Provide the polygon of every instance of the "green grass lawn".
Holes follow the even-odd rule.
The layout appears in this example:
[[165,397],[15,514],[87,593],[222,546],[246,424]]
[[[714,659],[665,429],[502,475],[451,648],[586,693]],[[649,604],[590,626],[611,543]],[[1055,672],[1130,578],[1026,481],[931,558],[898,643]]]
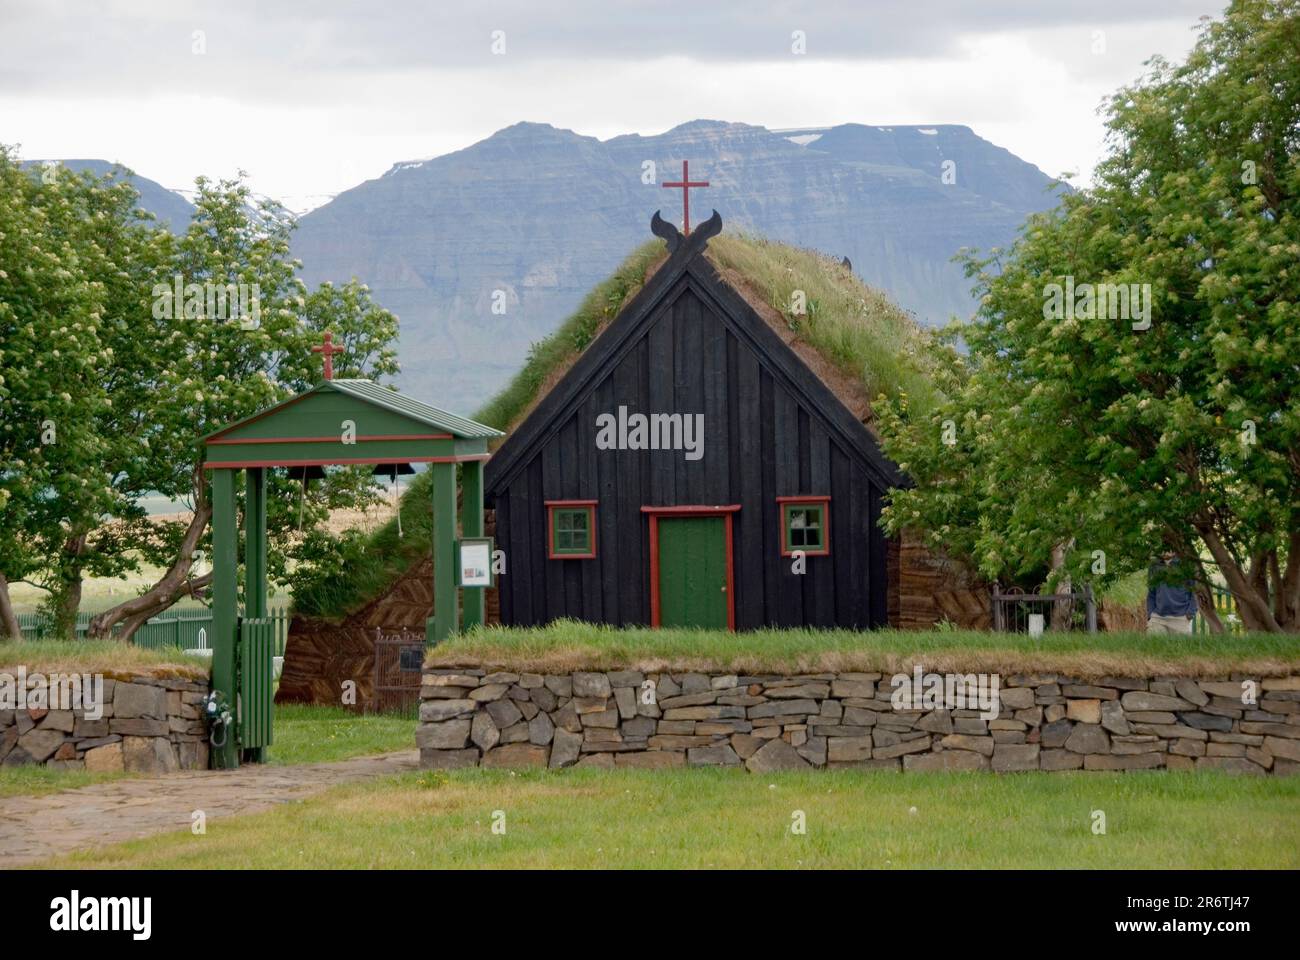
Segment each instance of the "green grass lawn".
[[[56,867],[223,868],[813,868],[1300,868],[1300,778],[1243,778],[1206,774],[904,774],[844,771],[757,776],[738,771],[700,769],[676,771],[429,771],[340,787],[301,803],[254,815],[210,822],[205,837],[184,831],[80,853],[50,864]],[[1106,835],[1093,834],[1094,810],[1106,814]],[[797,810],[806,818],[806,834],[791,832]],[[492,833],[495,811],[504,813],[505,834]]]
[[381,714],[360,715],[339,707],[291,704],[281,704],[275,710],[273,742],[269,751],[269,762],[275,764],[294,764],[322,762],[400,750],[415,750],[415,717]]
[[1060,672],[1083,676],[1177,672],[1188,676],[1225,675],[1230,669],[1271,676],[1300,670],[1300,635],[1269,634],[1176,636],[1135,633],[1048,633],[1036,641],[1027,635],[969,631],[867,631],[788,629],[739,633],[682,629],[618,629],[564,620],[539,628],[477,628],[431,649],[426,661],[430,665],[457,666],[479,664],[508,665],[509,669],[535,671],[614,668],[640,665],[650,669],[707,669],[749,672],[817,672],[843,670],[910,672],[918,662],[927,669],[996,672]]
[[121,773],[75,771],[50,769],[43,766],[0,766],[0,799],[15,796],[38,796],[108,781],[126,776]]

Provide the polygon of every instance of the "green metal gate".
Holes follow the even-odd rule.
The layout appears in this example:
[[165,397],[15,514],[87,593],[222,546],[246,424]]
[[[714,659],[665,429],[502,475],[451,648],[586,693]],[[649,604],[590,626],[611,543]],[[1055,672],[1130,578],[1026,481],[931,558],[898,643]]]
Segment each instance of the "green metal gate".
[[272,743],[273,697],[273,659],[276,649],[275,618],[243,618],[240,623],[239,738],[240,746],[245,749],[266,747]]

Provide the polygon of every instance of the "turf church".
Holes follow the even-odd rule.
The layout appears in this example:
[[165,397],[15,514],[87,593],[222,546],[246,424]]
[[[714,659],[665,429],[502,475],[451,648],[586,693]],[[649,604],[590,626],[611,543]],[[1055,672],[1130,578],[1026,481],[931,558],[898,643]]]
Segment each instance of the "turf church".
[[485,504],[495,512],[495,539],[509,561],[497,583],[501,623],[537,626],[562,617],[613,624],[751,629],[768,626],[871,628],[888,624],[899,600],[890,596],[890,543],[877,524],[888,489],[905,482],[867,428],[742,294],[719,275],[704,251],[723,226],[718,212],[685,235],[655,214],[651,229],[668,243],[669,257],[494,453],[485,468]]

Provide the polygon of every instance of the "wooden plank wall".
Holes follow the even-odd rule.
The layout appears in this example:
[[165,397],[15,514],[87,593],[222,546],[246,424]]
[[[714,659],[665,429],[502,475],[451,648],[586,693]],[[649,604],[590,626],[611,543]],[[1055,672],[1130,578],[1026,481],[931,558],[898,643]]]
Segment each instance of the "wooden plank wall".
[[[564,422],[551,424],[547,439],[504,490],[494,491],[502,547],[507,550],[507,574],[499,578],[502,621],[529,626],[564,617],[623,625],[647,624],[650,616],[648,523],[641,506],[740,504],[734,542],[737,628],[750,629],[766,625],[871,627],[887,623],[886,539],[876,526],[882,498],[864,465],[762,360],[684,284],[674,299],[666,300],[640,340],[607,369],[591,393]],[[617,412],[622,405],[631,413],[705,414],[704,459],[687,462],[682,451],[602,451],[595,448],[597,415]],[[807,574],[791,573],[791,559],[780,557],[778,496],[830,495],[831,556],[807,558]],[[547,559],[545,500],[597,499],[598,557],[590,560]]]

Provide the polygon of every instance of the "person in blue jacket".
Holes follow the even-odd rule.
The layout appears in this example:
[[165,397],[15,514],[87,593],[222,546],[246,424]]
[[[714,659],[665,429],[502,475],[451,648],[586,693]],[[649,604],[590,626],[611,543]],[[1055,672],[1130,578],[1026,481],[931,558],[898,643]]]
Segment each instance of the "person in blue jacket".
[[1193,580],[1189,567],[1180,560],[1174,552],[1166,551],[1158,562],[1152,564],[1148,571],[1147,616],[1147,633],[1161,633],[1191,634],[1197,607]]

